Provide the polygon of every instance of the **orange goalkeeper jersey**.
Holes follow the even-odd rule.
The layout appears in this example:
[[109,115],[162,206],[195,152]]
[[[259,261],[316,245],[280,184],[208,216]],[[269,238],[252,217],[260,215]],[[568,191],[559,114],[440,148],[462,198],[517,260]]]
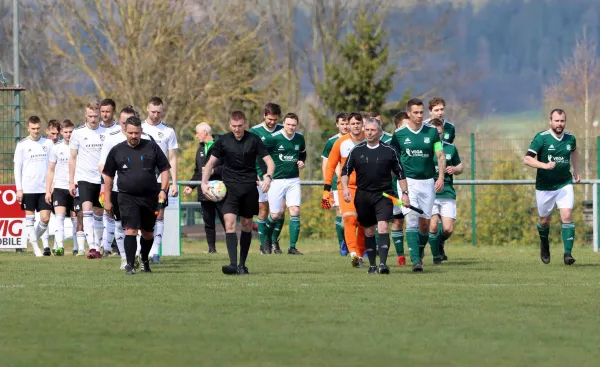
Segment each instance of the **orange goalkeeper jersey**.
[[[361,133],[360,138],[357,140],[353,139],[350,133],[344,135],[336,141],[331,150],[327,163],[326,171],[324,179],[324,183],[331,186],[336,167],[339,163],[342,167],[344,165],[353,147],[364,140],[364,133]],[[352,189],[356,189],[356,173],[354,170],[349,177],[348,187]],[[341,190],[341,176],[338,180],[338,186]]]

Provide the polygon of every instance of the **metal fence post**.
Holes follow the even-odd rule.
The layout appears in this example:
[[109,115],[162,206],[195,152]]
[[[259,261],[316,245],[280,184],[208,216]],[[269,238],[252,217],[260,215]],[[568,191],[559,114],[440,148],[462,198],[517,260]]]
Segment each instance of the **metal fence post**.
[[[600,224],[598,218],[600,214],[598,206],[597,199],[599,193],[598,191],[600,188],[596,183],[593,187],[593,220],[594,218],[593,225],[593,241],[594,251],[598,253],[598,236],[600,229]],[[597,139],[596,157],[597,163],[597,177],[600,178],[600,135]]]
[[[472,245],[476,247],[476,189],[475,185],[471,185],[471,227]],[[470,148],[471,158],[471,179],[474,180],[476,179],[476,174],[475,151],[475,134],[471,132],[470,137],[470,142],[471,150]]]

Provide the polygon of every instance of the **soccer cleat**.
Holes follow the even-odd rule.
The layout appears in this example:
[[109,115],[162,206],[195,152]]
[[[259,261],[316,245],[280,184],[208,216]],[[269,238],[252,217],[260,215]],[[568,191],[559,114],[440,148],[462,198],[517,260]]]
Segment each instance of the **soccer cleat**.
[[419,262],[414,263],[412,267],[412,271],[415,272],[423,272],[423,266],[421,261],[417,261]]
[[353,267],[358,268],[359,266],[360,258],[355,254],[356,255],[352,255],[351,259],[351,263]]
[[264,248],[262,244],[259,248],[260,254],[264,254],[262,255],[266,254]]
[[52,254],[52,253],[49,247],[46,247],[45,249],[44,247],[43,256],[51,256]]
[[126,269],[127,264],[127,260],[125,259],[121,259],[121,263],[120,268],[122,270]]
[[125,269],[125,274],[128,275],[134,275],[136,274],[136,270],[135,269],[132,265],[128,264],[126,264]]
[[389,267],[385,264],[380,264],[379,267],[379,274],[389,274],[390,272],[390,271]]
[[209,246],[208,253],[211,254],[216,254],[217,252],[215,247],[213,246]]
[[223,274],[230,275],[237,275],[238,273],[238,267],[230,264],[231,265],[228,265],[222,266],[222,270]]
[[79,249],[75,249],[72,251],[72,255],[75,256],[77,256],[79,251],[77,250]]
[[424,259],[425,253],[425,247],[423,247],[419,246],[419,255],[422,261],[423,257]]
[[263,254],[272,254],[273,249],[273,245],[271,241],[272,240],[266,239],[265,240],[263,248]]
[[155,264],[162,264],[162,260],[161,262],[160,257],[158,254],[154,254],[151,258],[152,263]]
[[96,250],[95,254],[95,258],[98,259],[102,259],[103,257],[104,256],[100,253],[101,252]]
[[[278,241],[275,241],[272,246],[273,253],[276,254],[281,254],[283,253],[281,249]],[[289,250],[288,253],[289,255]]]
[[139,256],[138,254],[135,258],[134,263],[134,267],[135,269],[139,269],[141,262],[140,254]]
[[116,251],[112,250],[114,251],[111,251],[111,256],[116,257],[120,257],[120,254],[118,250]]
[[144,263],[143,261],[143,266],[141,270],[141,272],[146,273],[150,273],[151,271],[149,264],[150,263],[149,261],[145,261]]
[[247,267],[245,266],[238,265],[237,270],[237,274],[240,275],[249,275],[249,272]]
[[53,248],[51,251],[52,253],[52,255],[56,255],[56,249]]
[[96,257],[96,250],[94,249],[90,249],[87,256],[88,259],[95,259]]
[[365,266],[365,264],[363,258],[359,258],[359,262],[358,267],[361,268]]
[[78,252],[77,250],[76,256],[84,256],[86,255],[84,250],[79,250]]
[[564,261],[565,265],[573,265],[576,261],[572,256],[571,254],[564,254]]
[[58,256],[64,256],[64,248],[57,248],[55,252],[55,255]]
[[545,264],[549,264],[551,260],[550,250],[549,246],[549,242],[545,243],[543,242],[545,241],[541,241],[540,244],[540,255],[541,261]]
[[448,259],[448,258],[445,254],[445,252],[442,256],[441,254],[441,260],[443,261],[447,261]]
[[340,256],[344,257],[348,255],[349,253],[345,240],[343,240],[340,246]]
[[397,258],[397,262],[398,266],[405,266],[406,264],[406,257],[404,256],[398,256]]
[[433,264],[436,265],[442,265],[442,259],[440,258],[434,258],[433,260]]
[[374,266],[370,266],[368,270],[368,274],[377,274],[378,272],[377,266],[373,265]]
[[109,251],[105,250],[103,254],[104,259],[105,258],[108,257],[112,255],[112,253],[109,249]]
[[[291,255],[303,255],[303,253],[299,251],[296,247],[293,247],[289,248],[287,253]],[[279,251],[281,251],[280,249]]]

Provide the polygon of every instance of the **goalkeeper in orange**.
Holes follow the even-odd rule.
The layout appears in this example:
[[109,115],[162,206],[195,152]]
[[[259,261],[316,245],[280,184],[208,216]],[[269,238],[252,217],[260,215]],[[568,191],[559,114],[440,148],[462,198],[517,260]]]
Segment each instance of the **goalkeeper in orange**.
[[[325,171],[324,184],[324,190],[322,198],[321,205],[324,209],[329,209],[334,201],[331,190],[332,182],[338,164],[343,167],[347,159],[351,150],[360,142],[364,141],[363,120],[360,113],[353,112],[348,116],[349,126],[349,133],[343,136],[337,140],[331,150]],[[363,264],[363,258],[365,250],[365,242],[364,229],[360,227],[357,218],[357,212],[353,200],[349,203],[344,200],[339,200],[339,206],[342,214],[344,226],[344,237],[351,255],[351,262],[354,267],[361,267]],[[349,177],[348,186],[351,192],[352,198],[354,198],[356,190],[356,173],[354,172]]]

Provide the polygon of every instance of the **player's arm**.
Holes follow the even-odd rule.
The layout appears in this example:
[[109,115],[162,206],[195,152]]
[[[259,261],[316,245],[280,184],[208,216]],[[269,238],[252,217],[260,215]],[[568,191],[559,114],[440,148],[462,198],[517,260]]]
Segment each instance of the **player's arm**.
[[172,149],[168,150],[168,162],[170,167],[169,172],[170,170],[171,178],[173,183],[171,186],[171,196],[173,197],[177,197],[178,193],[177,176],[177,150],[175,149]]
[[458,152],[459,151],[454,148],[455,150],[453,155],[451,161],[447,163],[446,173],[453,175],[459,175],[463,173],[464,168],[459,156]]
[[[117,169],[117,165],[115,157],[114,149],[112,149],[107,155],[104,161],[102,173],[104,184],[104,193],[110,193],[112,190],[114,182],[114,177],[116,173]],[[104,198],[104,208],[107,213],[111,214],[113,206],[111,200],[111,194],[106,194]]]
[[[155,144],[155,154],[157,158],[156,163],[156,167],[160,173],[161,183],[161,191],[159,194],[159,200],[167,200],[166,193],[169,187],[169,171],[172,170],[171,161],[173,160],[167,158],[158,145]],[[176,176],[173,179],[173,186],[177,186]],[[176,198],[177,192],[174,195],[172,190],[171,195]],[[176,153],[176,149],[169,151],[169,155],[172,151]],[[175,155],[175,163],[176,161],[176,154]]]
[[580,179],[579,168],[579,164],[577,150],[574,148],[570,155],[570,159],[572,166],[573,170],[572,174],[574,179],[576,183],[579,183]]
[[23,193],[22,182],[22,178],[23,156],[21,146],[21,144],[17,144],[13,161],[14,163],[14,173],[15,183],[17,191],[17,200],[20,204],[22,201]]
[[[198,161],[199,160],[195,159],[195,163],[194,172],[191,178],[190,177],[190,181],[201,181],[202,177],[202,170],[205,168],[198,165]],[[188,195],[191,191],[197,187],[197,185],[188,185],[184,190],[184,195]],[[197,150],[196,157],[198,156],[198,151],[204,147],[200,146],[200,144]]]
[[524,163],[525,165],[533,168],[538,169],[550,170],[554,168],[556,162],[551,162],[545,163],[538,160],[537,157],[543,145],[543,142],[539,134],[536,135],[532,141],[524,158]]
[[331,150],[329,157],[327,161],[326,169],[324,177],[324,191],[331,191],[331,187],[334,174],[335,174],[336,168],[340,161],[341,156],[340,151],[341,141],[344,140],[340,138],[336,141]]
[[51,198],[52,196],[52,186],[55,174],[55,170],[56,162],[52,161],[49,161],[48,170],[47,169],[46,180],[46,190],[45,199],[48,204],[50,204],[52,200]]
[[342,168],[341,173],[340,180],[342,184],[343,197],[346,202],[351,202],[352,198],[351,193],[348,186],[349,177],[353,172],[355,168],[355,150],[353,149],[350,153],[343,167]]
[[446,170],[446,161],[445,156],[443,150],[442,144],[438,137],[437,141],[434,140],[434,152],[436,155],[438,162],[438,178],[435,183],[434,187],[436,192],[440,192],[443,188],[444,184],[444,177]]
[[300,169],[304,168],[307,155],[305,142],[306,141],[302,140],[302,143],[299,148],[300,148],[300,151],[297,164]]
[[69,165],[69,180],[70,192],[73,197],[77,196],[76,195],[76,187],[75,178],[76,164],[78,153],[78,149],[75,149],[71,148],[70,150]]

